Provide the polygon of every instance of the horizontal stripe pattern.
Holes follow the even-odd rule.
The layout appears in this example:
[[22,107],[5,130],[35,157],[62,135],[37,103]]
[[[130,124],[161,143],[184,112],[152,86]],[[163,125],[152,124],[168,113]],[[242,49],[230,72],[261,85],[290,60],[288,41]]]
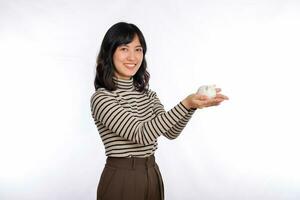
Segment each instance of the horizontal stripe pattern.
[[109,91],[103,88],[99,88],[91,97],[90,102],[92,116],[95,122],[105,148],[106,155],[116,157],[128,157],[132,156],[139,157],[146,157],[152,155],[157,148],[157,138],[161,135],[163,135],[169,139],[176,139],[188,122],[195,110],[187,110],[181,102],[168,111],[166,112],[155,92],[150,90],[146,93],[142,93],[135,90],[132,79],[128,80],[113,79],[117,86],[117,90],[113,91]]

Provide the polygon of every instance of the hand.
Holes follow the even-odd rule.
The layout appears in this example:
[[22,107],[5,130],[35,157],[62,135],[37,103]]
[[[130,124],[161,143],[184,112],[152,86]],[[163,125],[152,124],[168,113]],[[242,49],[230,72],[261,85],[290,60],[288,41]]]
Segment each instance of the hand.
[[226,96],[220,93],[221,91],[221,89],[220,88],[216,88],[216,91],[217,93],[215,97],[211,99],[204,95],[201,95],[196,93],[188,96],[182,101],[182,103],[187,109],[191,109],[202,108],[207,107],[220,105],[224,100],[228,100],[230,99]]

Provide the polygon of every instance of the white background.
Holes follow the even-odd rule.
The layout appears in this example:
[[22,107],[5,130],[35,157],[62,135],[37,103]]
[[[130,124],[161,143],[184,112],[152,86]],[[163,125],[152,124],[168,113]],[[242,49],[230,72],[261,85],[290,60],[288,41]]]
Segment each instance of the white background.
[[217,84],[230,99],[220,106],[197,111],[178,139],[171,141],[161,137],[156,155],[164,180],[167,200],[197,199],[212,200],[295,200],[300,198],[299,122],[300,100],[298,91],[300,59],[300,1],[273,0],[207,1],[167,0],[163,1],[111,0],[62,1],[56,0],[40,1],[0,0],[0,121],[0,200],[66,200],[92,200],[96,198],[96,189],[105,160],[104,148],[90,113],[90,97],[94,91],[93,85],[96,59],[103,36],[110,26],[119,21],[135,23],[144,33],[148,45],[147,60],[151,75],[150,88],[157,92],[167,111],[203,84]]

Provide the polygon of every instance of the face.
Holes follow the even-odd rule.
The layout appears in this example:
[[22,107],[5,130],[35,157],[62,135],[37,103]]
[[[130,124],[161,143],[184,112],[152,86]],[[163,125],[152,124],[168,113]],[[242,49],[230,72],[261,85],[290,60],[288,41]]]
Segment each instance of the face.
[[132,76],[134,76],[140,67],[143,60],[143,50],[137,35],[135,35],[133,39],[130,43],[118,46],[114,53],[113,58],[113,62],[116,69],[114,74],[117,78],[129,80]]

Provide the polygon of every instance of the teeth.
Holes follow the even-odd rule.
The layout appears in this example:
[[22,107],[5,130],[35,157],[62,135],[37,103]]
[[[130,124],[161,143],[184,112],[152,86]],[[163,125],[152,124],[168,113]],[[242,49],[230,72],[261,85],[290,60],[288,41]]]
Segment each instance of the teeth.
[[136,65],[134,64],[127,64],[124,66],[130,67],[134,67]]

